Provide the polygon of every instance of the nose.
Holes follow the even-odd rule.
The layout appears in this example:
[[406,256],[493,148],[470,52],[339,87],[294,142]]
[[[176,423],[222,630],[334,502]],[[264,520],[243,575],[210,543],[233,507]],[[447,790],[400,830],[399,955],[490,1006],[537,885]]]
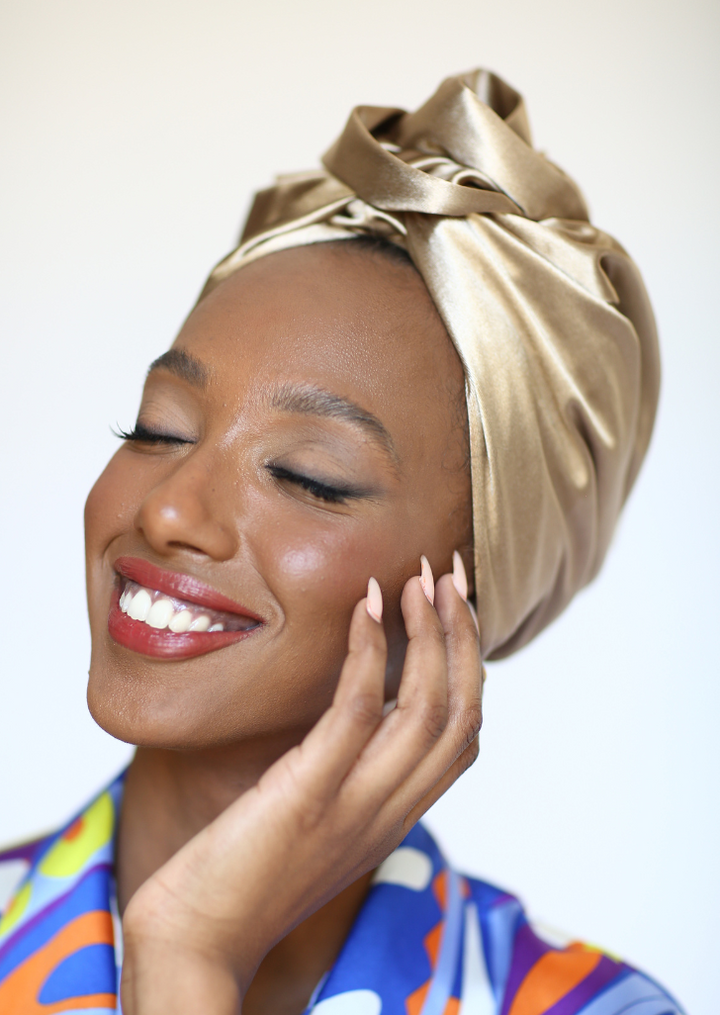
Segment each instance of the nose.
[[157,553],[167,557],[179,549],[201,554],[218,561],[229,560],[238,550],[237,529],[228,515],[228,510],[219,492],[221,487],[220,476],[212,476],[207,466],[192,456],[171,475],[154,487],[144,499],[134,519],[134,526]]

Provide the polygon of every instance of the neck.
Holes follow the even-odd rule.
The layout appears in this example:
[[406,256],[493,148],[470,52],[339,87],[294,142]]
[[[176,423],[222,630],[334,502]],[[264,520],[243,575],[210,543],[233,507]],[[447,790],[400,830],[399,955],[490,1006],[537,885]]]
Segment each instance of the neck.
[[[117,838],[116,873],[119,910],[122,914],[135,891],[193,837],[257,781],[274,760],[299,741],[289,734],[286,742],[255,741],[231,748],[188,752],[139,747],[127,774]],[[264,959],[243,1002],[243,1015],[300,1015],[317,983],[331,967],[364,900],[372,873],[352,884],[279,942]]]

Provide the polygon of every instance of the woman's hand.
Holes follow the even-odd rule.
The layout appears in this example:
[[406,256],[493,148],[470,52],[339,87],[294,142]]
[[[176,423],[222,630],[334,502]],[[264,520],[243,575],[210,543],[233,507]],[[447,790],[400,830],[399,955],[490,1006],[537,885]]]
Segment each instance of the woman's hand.
[[261,779],[154,874],[132,898],[124,916],[125,949],[121,996],[126,1015],[238,1015],[244,994],[265,954],[289,931],[353,881],[385,859],[419,818],[476,758],[481,717],[482,666],[477,628],[463,594],[464,572],[456,554],[456,576],[444,575],[436,585],[433,609],[430,568],[423,561],[424,585],[416,576],[407,582],[400,600],[409,642],[396,707],[383,718],[386,641],[382,625],[369,613],[382,604],[376,584],[355,609],[350,627],[349,649],[332,705],[302,742],[272,765]]

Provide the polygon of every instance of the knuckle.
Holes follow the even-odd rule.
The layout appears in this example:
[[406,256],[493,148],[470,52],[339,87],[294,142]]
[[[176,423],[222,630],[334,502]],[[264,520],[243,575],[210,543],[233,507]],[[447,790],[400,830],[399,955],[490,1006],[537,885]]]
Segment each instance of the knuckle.
[[353,718],[364,725],[374,725],[382,718],[382,704],[378,695],[370,693],[356,693],[349,701],[348,706]]
[[447,725],[448,717],[448,713],[446,705],[438,703],[427,702],[421,709],[418,717],[421,727],[431,741],[437,740],[443,733]]
[[474,625],[471,623],[459,630],[453,631],[453,647],[462,657],[473,660],[473,665],[480,667],[480,640],[478,632]]
[[475,762],[478,758],[479,754],[479,738],[476,736],[467,747],[461,756],[460,760],[463,772],[468,770]]
[[307,777],[307,772],[298,769],[294,766],[290,766],[285,772],[282,782],[282,794],[286,817],[290,825],[296,828],[299,834],[307,835],[316,828],[322,821],[328,802],[325,796],[317,791],[316,787]]
[[482,726],[482,711],[479,701],[465,707],[460,716],[459,721],[459,731],[461,739],[461,744],[464,749],[473,743],[477,738]]
[[371,665],[377,665],[384,660],[385,654],[385,648],[378,640],[369,638],[360,646],[356,648],[354,653],[362,665],[370,664]]
[[440,650],[444,653],[446,649],[445,635],[438,621],[428,626],[423,636],[432,646],[436,650]]
[[479,657],[481,646],[481,636],[480,632],[473,622],[465,625],[465,629],[462,635],[464,641],[471,646],[474,651],[478,653]]

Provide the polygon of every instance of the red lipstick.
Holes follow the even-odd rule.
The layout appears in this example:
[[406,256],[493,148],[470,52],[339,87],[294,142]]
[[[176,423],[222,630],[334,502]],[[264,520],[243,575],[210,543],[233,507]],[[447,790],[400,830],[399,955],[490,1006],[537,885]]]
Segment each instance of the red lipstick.
[[170,659],[184,659],[211,652],[248,637],[263,626],[262,617],[190,575],[169,571],[158,567],[141,558],[121,557],[113,565],[120,576],[145,588],[183,602],[175,608],[180,611],[185,603],[190,610],[194,607],[217,613],[230,614],[231,626],[240,623],[232,617],[242,618],[246,622],[240,629],[173,632],[167,628],[152,627],[143,620],[134,619],[120,608],[120,589],[116,588],[113,593],[108,621],[108,632],[116,642],[138,653],[155,658]]
[[210,609],[234,613],[261,622],[262,618],[242,605],[218,592],[199,580],[189,575],[162,569],[140,558],[122,556],[115,561],[114,568],[119,574],[136,582],[141,585]]

